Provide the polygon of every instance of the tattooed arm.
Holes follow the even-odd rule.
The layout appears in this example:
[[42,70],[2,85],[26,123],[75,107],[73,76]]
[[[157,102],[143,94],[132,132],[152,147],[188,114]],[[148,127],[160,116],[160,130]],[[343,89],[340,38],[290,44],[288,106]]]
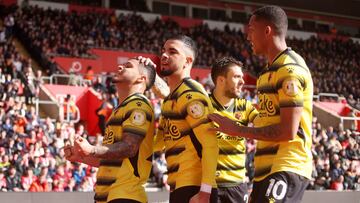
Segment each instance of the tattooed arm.
[[88,157],[92,157],[101,159],[114,160],[118,160],[135,156],[137,153],[141,143],[143,139],[143,137],[139,135],[126,132],[128,133],[124,133],[121,141],[113,144],[101,146],[94,146],[89,144],[86,139],[80,138],[76,140],[74,146],[78,153],[83,156]]
[[100,159],[98,158],[86,156],[82,156],[78,153],[75,150],[74,146],[73,146],[68,145],[64,147],[65,157],[68,161],[73,162],[77,162],[82,163],[95,167],[99,167],[100,163]]
[[281,108],[280,113],[280,123],[262,127],[252,127],[240,126],[236,124],[236,122],[226,117],[221,116],[215,113],[208,116],[210,119],[219,124],[219,128],[215,128],[211,130],[219,131],[233,136],[239,136],[251,139],[254,139],[266,141],[285,141],[292,140],[296,134],[298,129],[301,117],[301,113],[304,107],[288,107],[286,108]]

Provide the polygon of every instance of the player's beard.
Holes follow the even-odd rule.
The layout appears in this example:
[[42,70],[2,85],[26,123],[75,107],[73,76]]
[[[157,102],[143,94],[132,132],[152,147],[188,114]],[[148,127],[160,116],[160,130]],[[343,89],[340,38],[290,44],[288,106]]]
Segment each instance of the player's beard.
[[240,98],[240,94],[237,94],[235,90],[232,90],[228,89],[224,91],[226,92],[224,93],[226,97],[231,98]]
[[122,82],[122,81],[118,76],[114,76],[111,78],[111,82],[115,84],[118,83]]
[[160,72],[160,76],[164,77],[172,75],[176,70],[173,70],[170,69],[166,70],[161,70]]

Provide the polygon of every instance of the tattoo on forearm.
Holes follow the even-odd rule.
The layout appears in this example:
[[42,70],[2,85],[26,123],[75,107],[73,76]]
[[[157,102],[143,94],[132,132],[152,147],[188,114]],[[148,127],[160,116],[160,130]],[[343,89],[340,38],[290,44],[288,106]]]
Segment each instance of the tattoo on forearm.
[[275,139],[279,137],[281,132],[279,126],[275,125],[271,125],[269,126],[256,128],[250,127],[242,127],[238,130],[241,131],[238,133],[243,134],[252,134],[253,139],[267,140],[271,140]]
[[132,157],[136,155],[140,146],[141,142],[144,139],[141,136],[132,134],[126,134],[122,140],[122,141],[110,145],[100,146],[96,147],[94,156],[98,158],[105,159],[111,159],[109,160],[116,159],[122,159]]

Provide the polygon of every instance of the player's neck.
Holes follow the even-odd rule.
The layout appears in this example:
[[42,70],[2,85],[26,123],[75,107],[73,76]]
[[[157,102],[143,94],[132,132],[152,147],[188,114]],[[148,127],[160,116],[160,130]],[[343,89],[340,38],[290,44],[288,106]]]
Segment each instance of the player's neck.
[[182,83],[183,79],[188,78],[186,77],[190,77],[190,74],[186,74],[178,75],[173,74],[173,75],[167,77],[168,84],[170,88],[170,92],[172,92]]
[[142,88],[140,84],[132,84],[134,85],[129,85],[125,87],[123,86],[117,86],[118,91],[119,101],[120,104],[128,97],[134,94],[138,93],[143,94],[144,92],[144,88]]
[[286,49],[287,49],[287,46],[286,41],[278,38],[275,38],[273,42],[270,45],[268,49],[267,54],[266,56],[269,64],[272,64],[274,61],[278,56],[278,55]]
[[215,98],[223,107],[227,107],[231,105],[233,102],[233,98],[230,98],[224,95],[224,91],[220,89],[215,87],[214,91],[213,92]]

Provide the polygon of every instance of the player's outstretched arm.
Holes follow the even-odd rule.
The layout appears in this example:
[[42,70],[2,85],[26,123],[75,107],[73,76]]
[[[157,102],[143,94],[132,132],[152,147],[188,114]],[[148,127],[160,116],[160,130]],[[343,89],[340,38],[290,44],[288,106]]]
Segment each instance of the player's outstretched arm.
[[135,156],[137,153],[143,138],[142,136],[132,133],[128,132],[124,132],[121,141],[113,144],[106,145],[100,146],[96,146],[90,145],[86,139],[80,138],[76,140],[74,146],[80,155],[87,157],[94,157],[99,159],[114,160],[119,160]]
[[211,131],[219,131],[228,134],[228,135],[244,137],[246,138],[267,141],[288,141],[293,139],[297,132],[299,125],[303,108],[304,107],[285,107],[280,109],[280,123],[263,127],[250,127],[240,126],[236,124],[236,122],[228,118],[215,113],[208,115],[208,118],[215,122],[219,124],[219,128],[212,128]]
[[82,163],[95,167],[99,167],[100,161],[100,159],[93,157],[87,156],[82,156],[78,153],[76,151],[74,147],[75,146],[72,146],[68,145],[64,147],[65,157],[68,161],[74,162],[78,162]]

